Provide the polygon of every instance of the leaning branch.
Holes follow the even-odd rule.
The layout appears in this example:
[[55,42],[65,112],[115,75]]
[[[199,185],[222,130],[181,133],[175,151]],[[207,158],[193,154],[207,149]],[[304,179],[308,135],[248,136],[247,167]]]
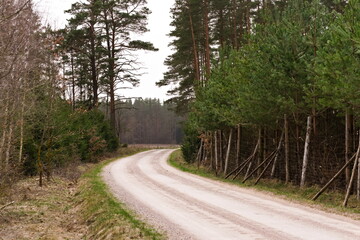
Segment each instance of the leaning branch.
[[16,11],[12,14],[2,19],[0,19],[0,24],[14,17],[24,10],[26,6],[27,5],[32,1],[30,0],[27,1]]
[[1,207],[0,210],[1,211],[7,207],[15,203],[15,201],[13,201]]

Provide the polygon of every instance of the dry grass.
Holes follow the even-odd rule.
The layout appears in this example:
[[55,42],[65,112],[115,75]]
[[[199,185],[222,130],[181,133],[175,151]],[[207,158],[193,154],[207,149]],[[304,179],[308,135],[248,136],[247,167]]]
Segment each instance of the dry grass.
[[[90,228],[87,235],[88,239],[104,240],[109,239],[163,239],[163,236],[146,224],[138,219],[134,213],[116,199],[108,190],[100,175],[102,168],[107,164],[115,159],[111,159],[109,160],[97,165],[85,174],[82,177],[80,181],[79,194],[76,198],[81,210],[81,215]],[[119,156],[126,156],[144,150],[137,148],[122,148]]]
[[[107,192],[106,187],[99,175],[100,169],[110,160],[106,160],[98,164],[87,164],[73,163],[64,168],[54,171],[51,181],[45,183],[44,187],[38,187],[38,177],[27,178],[16,182],[9,187],[0,189],[0,209],[7,204],[12,203],[0,211],[0,240],[56,240],[69,239],[73,240],[88,239],[158,239],[162,237],[135,217],[131,212],[125,209],[123,205],[116,200]],[[130,148],[121,148],[118,152],[104,156],[104,159],[117,158],[133,154],[146,149]]]
[[40,239],[82,239],[87,230],[86,224],[81,221],[77,214],[77,210],[73,205],[73,201],[76,190],[76,186],[71,180],[61,177],[55,176],[51,182],[47,182],[44,187],[39,187],[37,178],[30,178],[19,181],[7,192],[7,196],[1,199],[1,204],[4,205],[4,202],[15,202],[4,209],[0,212],[0,240]]

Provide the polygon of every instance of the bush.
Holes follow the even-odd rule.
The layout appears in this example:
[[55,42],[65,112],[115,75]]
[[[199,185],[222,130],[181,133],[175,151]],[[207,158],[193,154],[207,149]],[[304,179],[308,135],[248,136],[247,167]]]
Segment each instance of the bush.
[[198,148],[199,148],[200,144],[199,134],[194,124],[193,120],[190,118],[185,122],[184,127],[184,132],[185,136],[183,140],[183,144],[182,144],[181,148],[183,155],[184,158],[186,162],[191,163],[195,161]]
[[23,168],[25,174],[30,175],[36,174],[40,167],[49,170],[55,167],[59,167],[73,161],[95,162],[102,153],[115,151],[118,147],[118,141],[108,122],[106,121],[103,113],[98,110],[87,110],[79,109],[72,111],[71,106],[66,102],[59,100],[51,110],[51,114],[40,110],[33,115],[31,119],[42,119],[28,125],[24,147],[24,161]]

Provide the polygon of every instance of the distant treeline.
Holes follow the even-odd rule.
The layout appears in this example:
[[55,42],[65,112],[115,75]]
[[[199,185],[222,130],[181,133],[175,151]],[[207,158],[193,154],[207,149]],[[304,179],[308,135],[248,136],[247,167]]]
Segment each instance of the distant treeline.
[[116,111],[116,117],[117,121],[116,126],[117,135],[119,136],[121,143],[136,144],[177,144],[181,143],[183,135],[181,127],[181,117],[177,116],[171,109],[175,107],[170,104],[162,104],[159,99],[140,99],[133,101],[129,100],[118,104],[118,107]]

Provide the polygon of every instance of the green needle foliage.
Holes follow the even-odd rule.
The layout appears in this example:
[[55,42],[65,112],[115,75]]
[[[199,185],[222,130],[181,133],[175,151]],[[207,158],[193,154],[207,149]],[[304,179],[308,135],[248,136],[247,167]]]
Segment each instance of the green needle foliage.
[[[355,134],[358,124],[360,100],[359,92],[360,86],[359,76],[360,72],[360,4],[358,0],[344,1],[319,0],[261,1],[234,1],[197,1],[177,1],[173,10],[173,24],[175,28],[171,33],[174,38],[172,45],[176,51],[166,62],[170,70],[164,76],[163,84],[178,82],[177,97],[178,109],[187,109],[188,120],[185,126],[185,136],[182,148],[185,160],[189,162],[196,160],[216,171],[230,172],[247,171],[253,175],[270,177],[296,183],[306,178],[306,172],[310,171],[309,184],[322,184],[333,176],[356,151]],[[349,166],[335,183],[343,189],[349,183],[351,171]],[[276,159],[266,165],[267,157],[275,149],[279,150]],[[210,71],[207,64],[207,56],[211,56],[211,64]],[[195,15],[195,9],[200,8],[201,15]]]
[[352,0],[348,4],[343,14],[336,14],[334,23],[331,26],[328,33],[328,39],[325,46],[320,51],[316,63],[315,71],[317,79],[316,85],[317,89],[321,95],[320,102],[323,107],[330,107],[344,111],[353,109],[357,115],[360,104],[360,97],[359,93],[360,83],[359,79],[360,75],[360,2]]

